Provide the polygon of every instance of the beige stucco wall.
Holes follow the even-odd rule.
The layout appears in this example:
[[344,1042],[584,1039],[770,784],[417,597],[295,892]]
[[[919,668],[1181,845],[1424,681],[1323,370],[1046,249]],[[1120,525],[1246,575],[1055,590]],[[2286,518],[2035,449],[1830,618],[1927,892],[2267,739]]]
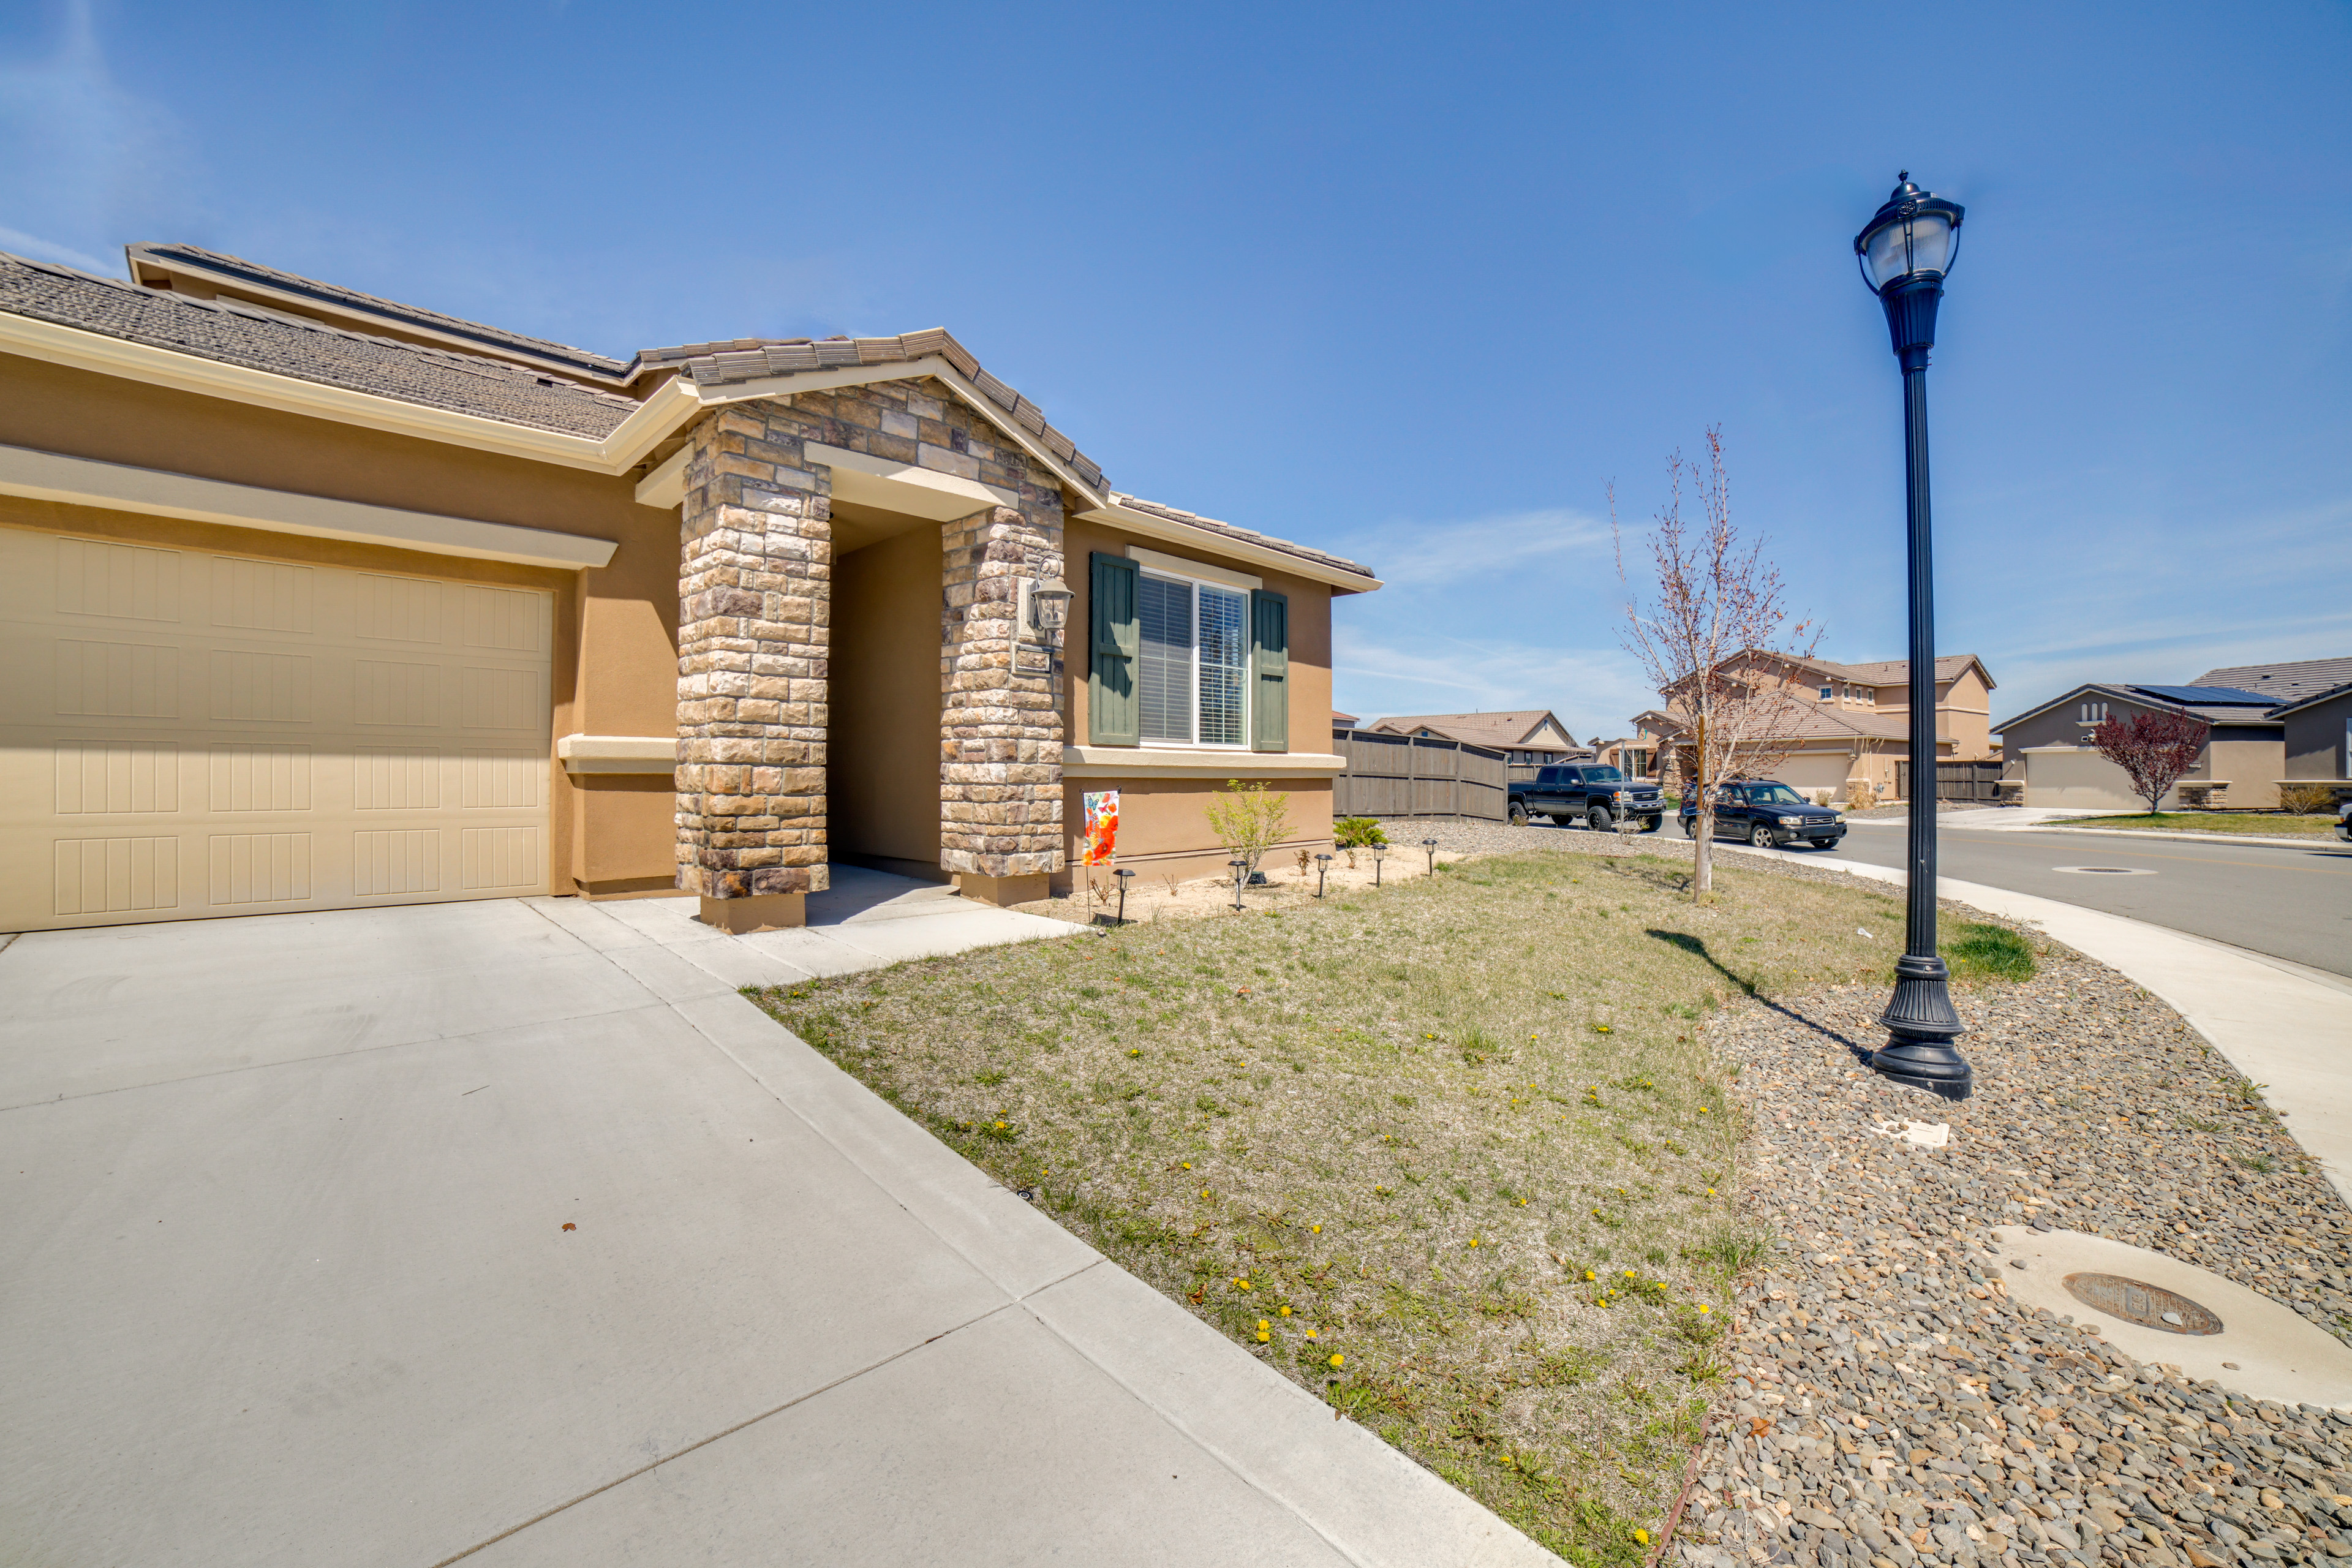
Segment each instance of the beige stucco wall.
[[2231,807],[2269,808],[2279,805],[2277,781],[2285,775],[2285,752],[2280,731],[2274,727],[2263,731],[2214,728],[2200,769],[2202,777],[2229,783],[2225,803]]
[[[1082,794],[1088,789],[1117,788],[1120,793],[1119,862],[1138,869],[1139,880],[1171,873],[1186,878],[1223,874],[1227,852],[1218,846],[1202,811],[1206,796],[1223,786],[1223,779],[1099,778],[1066,780],[1065,832],[1075,843],[1083,839]],[[1288,745],[1292,752],[1328,754],[1331,749],[1331,590],[1324,584],[1252,565],[1244,568],[1289,598]],[[1092,552],[1123,554],[1131,543],[1160,553],[1237,569],[1216,555],[1076,520],[1066,524],[1066,545],[1069,584],[1076,595],[1070,610],[1066,679],[1068,733],[1076,745],[1088,743],[1086,710]],[[1292,835],[1278,856],[1330,845],[1330,784],[1327,779],[1276,779],[1268,787],[1288,794]],[[1253,777],[1251,752],[1217,752],[1232,779]],[[1067,888],[1067,873],[1055,879],[1056,888]]]
[[[633,476],[605,476],[271,410],[0,354],[0,444],[310,495],[613,540],[620,545],[607,568],[570,573],[0,496],[0,525],[236,552],[257,559],[320,563],[542,587],[556,594],[551,700],[552,733],[674,734],[678,540],[677,513],[635,503]],[[654,804],[642,780],[573,779],[550,759],[550,885],[562,889],[592,879],[624,891],[646,876],[666,886],[673,874],[672,831],[665,785]]]
[[941,704],[939,611],[942,566],[942,535],[937,523],[920,522],[902,533],[836,558],[834,574],[827,801],[832,859],[940,881],[940,720]]
[[[1083,795],[1089,790],[1118,790],[1120,816],[1116,864],[1138,871],[1133,892],[1139,892],[1169,874],[1183,879],[1228,876],[1229,851],[1219,846],[1207,827],[1202,807],[1209,795],[1225,787],[1224,781],[1203,779],[1163,780],[1105,778],[1066,780],[1065,818],[1073,836],[1071,858],[1074,864],[1083,859]],[[1268,780],[1268,790],[1287,795],[1286,817],[1290,829],[1261,867],[1270,874],[1276,866],[1289,867],[1297,849],[1331,850],[1331,784],[1327,779]],[[1053,879],[1056,891],[1066,891],[1074,879],[1066,871]]]
[[[2022,754],[2026,784],[2022,804],[2028,806],[2096,809],[2116,811],[2146,811],[2147,803],[2132,790],[2128,777],[2120,767],[2091,749],[2057,746],[2029,748]],[[2177,789],[2166,793],[2159,804],[2162,810],[2178,807]]]
[[2352,772],[2352,690],[2284,717],[2284,776],[2291,779],[2346,779]]

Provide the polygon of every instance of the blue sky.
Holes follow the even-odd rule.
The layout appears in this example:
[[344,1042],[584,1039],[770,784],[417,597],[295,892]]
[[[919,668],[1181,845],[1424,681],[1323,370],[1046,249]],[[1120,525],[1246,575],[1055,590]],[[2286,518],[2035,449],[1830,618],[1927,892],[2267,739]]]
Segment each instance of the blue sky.
[[1899,378],[1849,245],[1901,167],[1969,208],[1932,378],[1942,647],[1988,659],[2000,718],[2088,678],[2179,681],[2216,663],[2352,655],[2352,5],[2320,0],[2245,6],[969,6],[16,5],[0,22],[0,247],[119,271],[126,240],[182,240],[606,352],[736,335],[887,333],[944,324],[1074,436],[1121,489],[1361,558],[1391,585],[1338,607],[1338,702],[1360,713],[1549,705],[1581,733],[1616,733],[1650,698],[1620,647],[1603,486],[1638,524],[1660,500],[1664,455],[1723,426],[1742,524],[1766,532],[1832,658],[1896,658],[1903,649]]

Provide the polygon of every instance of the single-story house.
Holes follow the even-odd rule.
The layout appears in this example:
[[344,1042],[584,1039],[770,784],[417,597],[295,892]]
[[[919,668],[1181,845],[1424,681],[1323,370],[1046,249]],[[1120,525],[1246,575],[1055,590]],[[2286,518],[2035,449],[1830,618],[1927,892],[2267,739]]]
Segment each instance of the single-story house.
[[1328,843],[1331,601],[1381,585],[1367,568],[1332,554],[1118,491],[1074,442],[944,331],[827,341],[739,339],[604,356],[186,246],[129,247],[130,282],[0,256],[0,931],[535,894],[698,897],[702,919],[732,931],[795,924],[837,860],[958,882],[965,897],[1009,903],[1065,884],[1086,792],[1119,792],[1119,859],[1190,876],[1223,868],[1202,805],[1227,779],[1263,780],[1291,794],[1291,847]]
[[[1833,798],[1846,798],[1853,783],[1867,782],[1881,799],[1894,795],[1898,781],[1897,763],[1908,759],[1909,666],[1906,659],[1852,665],[1750,649],[1727,663],[1742,683],[1757,692],[1776,689],[1786,700],[1785,717],[1766,749],[1780,755],[1769,770],[1772,777],[1800,789],[1830,791]],[[1935,670],[1937,753],[1939,762],[1990,759],[1990,693],[1996,684],[1985,664],[1974,655],[1937,656]],[[1687,727],[1675,689],[1667,690],[1665,709],[1641,715],[1636,726],[1661,735],[1662,754],[1673,754],[1677,770],[1685,775],[1695,769],[1694,747],[1673,741]]]
[[1555,763],[1583,754],[1585,750],[1550,710],[1391,716],[1377,719],[1367,728],[1379,732],[1452,740],[1505,752],[1507,764],[1528,766]]
[[[2159,710],[2189,715],[2210,726],[2205,749],[2181,784],[2208,786],[2219,804],[2252,808],[2276,807],[2279,784],[2291,782],[2346,782],[2352,770],[2346,750],[2352,723],[2352,658],[2214,668],[2180,686],[2086,682],[2001,724],[2003,779],[2021,783],[2026,805],[2146,808],[2120,768],[2093,750],[2091,733],[2101,721]],[[2178,785],[2160,804],[2178,805]]]

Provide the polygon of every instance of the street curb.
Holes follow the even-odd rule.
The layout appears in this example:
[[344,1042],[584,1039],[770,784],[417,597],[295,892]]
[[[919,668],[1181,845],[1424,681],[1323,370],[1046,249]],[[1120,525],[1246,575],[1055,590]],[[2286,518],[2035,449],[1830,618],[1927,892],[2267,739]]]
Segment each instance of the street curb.
[[[2304,847],[2317,844],[2343,843],[2331,833],[2293,837],[2280,836],[2219,834],[2185,831],[2142,830],[2063,826],[2062,822],[2053,821],[2008,827],[1961,826],[1954,830],[2016,834],[2047,831],[2076,835],[2116,837],[2157,841],[2248,844]],[[1863,826],[1907,826],[1907,822],[1885,819],[1863,819]]]

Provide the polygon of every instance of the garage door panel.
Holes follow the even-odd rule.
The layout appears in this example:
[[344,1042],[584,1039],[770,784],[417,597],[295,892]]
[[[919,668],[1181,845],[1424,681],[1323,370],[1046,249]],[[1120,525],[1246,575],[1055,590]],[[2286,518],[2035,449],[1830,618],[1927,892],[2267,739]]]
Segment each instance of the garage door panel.
[[0,931],[546,891],[552,595],[528,590],[62,538],[0,533]]

